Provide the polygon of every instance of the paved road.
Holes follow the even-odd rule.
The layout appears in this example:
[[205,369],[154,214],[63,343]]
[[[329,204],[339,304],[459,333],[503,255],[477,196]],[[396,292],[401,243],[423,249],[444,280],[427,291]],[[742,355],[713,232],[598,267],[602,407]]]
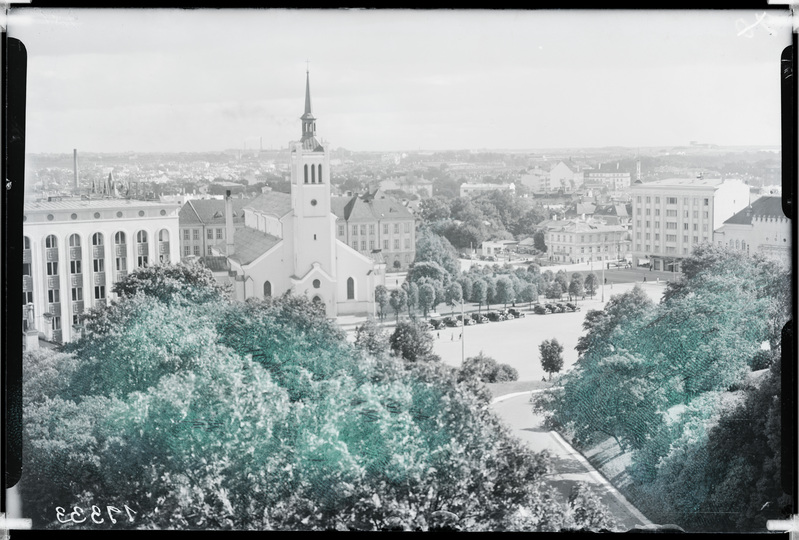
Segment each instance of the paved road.
[[651,522],[634,507],[599,473],[557,433],[548,431],[542,427],[542,418],[531,411],[530,392],[507,399],[500,398],[492,406],[505,423],[513,429],[514,433],[534,451],[539,452],[547,449],[552,456],[554,472],[547,477],[547,482],[554,486],[566,499],[574,486],[579,482],[585,482],[595,491],[617,520],[619,529],[629,530],[639,526],[651,525]]

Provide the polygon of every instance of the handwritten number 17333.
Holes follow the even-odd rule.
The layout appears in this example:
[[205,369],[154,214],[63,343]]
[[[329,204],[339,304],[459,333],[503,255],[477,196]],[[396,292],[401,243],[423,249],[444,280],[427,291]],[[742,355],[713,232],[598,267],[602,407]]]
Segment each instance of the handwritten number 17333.
[[[104,514],[99,506],[93,505],[91,508],[91,512],[87,515],[83,508],[74,505],[72,513],[67,514],[63,507],[56,507],[56,514],[57,520],[61,523],[73,523],[80,524],[89,520],[96,524],[101,524],[105,522]],[[122,514],[123,511],[113,506],[107,505],[106,509],[109,519],[112,524],[116,524],[117,520],[114,518],[114,514]],[[134,516],[137,512],[133,510],[127,505],[123,505],[128,518],[130,522],[134,521]]]

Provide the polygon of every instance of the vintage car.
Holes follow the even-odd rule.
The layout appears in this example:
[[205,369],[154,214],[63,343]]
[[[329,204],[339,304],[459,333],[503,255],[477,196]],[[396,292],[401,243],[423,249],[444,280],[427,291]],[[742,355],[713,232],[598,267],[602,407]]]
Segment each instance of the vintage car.
[[429,321],[429,322],[433,327],[434,329],[438,330],[444,327],[445,325],[443,321],[438,319],[433,319],[432,317]]
[[505,320],[505,316],[500,313],[495,311],[490,311],[486,313],[486,316],[490,321],[494,322],[501,321]]
[[445,317],[443,320],[446,325],[446,326],[453,327],[458,327],[462,326],[462,322],[459,320],[455,318],[451,317]]
[[572,311],[580,311],[580,307],[577,305],[573,303],[567,303],[566,306]]
[[468,325],[473,325],[477,323],[472,319],[472,318],[467,315],[464,321],[464,317],[460,315],[459,315],[455,318],[463,324]]
[[551,310],[544,305],[538,304],[536,305],[535,305],[533,309],[534,313],[539,314],[550,314]]
[[471,313],[471,317],[476,323],[480,324],[484,324],[490,322],[488,318],[485,316],[481,314],[475,313]]
[[510,310],[509,308],[509,313],[515,317],[516,318],[521,318],[525,317],[525,314],[518,310],[519,309],[512,308]]

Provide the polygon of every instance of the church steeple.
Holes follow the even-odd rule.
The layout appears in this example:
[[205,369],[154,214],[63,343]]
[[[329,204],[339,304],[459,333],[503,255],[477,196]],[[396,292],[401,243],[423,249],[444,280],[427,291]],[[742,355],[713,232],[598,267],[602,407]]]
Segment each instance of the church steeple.
[[301,117],[302,123],[302,136],[301,141],[305,149],[315,150],[319,145],[315,138],[316,133],[315,124],[315,118],[313,115],[311,108],[310,86],[309,79],[309,71],[306,69],[306,84],[305,107],[304,113]]

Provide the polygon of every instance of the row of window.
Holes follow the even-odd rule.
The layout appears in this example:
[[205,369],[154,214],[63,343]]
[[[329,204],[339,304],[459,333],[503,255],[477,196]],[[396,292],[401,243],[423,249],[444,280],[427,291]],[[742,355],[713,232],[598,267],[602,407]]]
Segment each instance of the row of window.
[[[608,234],[602,235],[597,235],[595,240],[595,235],[591,234],[592,235],[587,235],[590,243],[603,241],[608,242],[610,237],[610,241],[619,241],[619,238],[611,238]],[[556,241],[560,242],[562,237],[562,241],[566,242],[568,237],[568,242],[573,242],[573,235],[565,235],[556,234]],[[586,240],[586,235],[580,235],[580,242],[585,244]]]
[[[50,249],[58,248],[58,241],[56,235],[50,235],[45,238],[45,248]],[[104,244],[104,240],[103,233],[94,233],[92,236],[92,246],[99,246]],[[142,244],[147,243],[148,239],[148,233],[144,230],[136,232],[136,242]],[[81,247],[80,235],[74,234],[69,237],[69,247]],[[120,231],[115,233],[114,240],[115,244],[120,245],[126,243],[126,237],[125,233]],[[161,229],[158,234],[158,242],[169,242],[169,232],[165,229]],[[31,249],[31,243],[29,237],[24,237],[24,249]]]
[[[692,199],[694,205],[699,205],[700,198],[695,198],[683,197],[683,205],[689,205]],[[678,204],[678,197],[664,197],[666,200],[666,204]],[[660,204],[661,197],[655,195],[654,200],[655,204]],[[703,206],[709,206],[709,198],[703,198]],[[645,196],[645,203],[651,203],[652,196]],[[642,202],[642,196],[638,195],[636,199],[637,204]]]
[[[646,221],[644,224],[645,228],[650,229],[648,228],[660,229],[660,222],[656,221],[654,222],[650,221]],[[665,222],[666,229],[673,230],[679,229],[677,222]],[[642,226],[642,220],[636,220],[636,229],[640,229]],[[692,231],[699,231],[699,226],[696,222],[692,226]],[[707,233],[708,229],[708,224],[702,224],[702,231]],[[683,230],[685,231],[689,230],[689,223],[683,223]]]
[[[596,252],[599,253],[601,252],[616,251],[616,245],[605,245],[603,246],[597,246]],[[564,254],[567,246],[553,246],[553,251],[559,251],[559,247],[564,250]],[[588,253],[593,253],[594,251],[593,246],[588,246]],[[586,247],[584,246],[580,248],[580,253],[586,253]],[[574,246],[568,246],[568,253],[572,253]]]
[[[190,239],[194,241],[200,241],[200,229],[183,229],[183,237],[184,241],[189,241]],[[224,238],[223,234],[224,228],[218,228],[214,229],[212,228],[206,228],[206,236],[207,240],[214,240],[214,233],[216,239],[220,240]]]
[[[677,210],[671,209],[666,211],[666,217],[677,217]],[[692,214],[693,219],[699,219],[699,211],[694,210]],[[709,211],[703,211],[702,216],[703,219],[709,219]],[[684,218],[687,219],[691,216],[688,210],[684,210],[683,215]],[[654,216],[658,218],[661,214],[659,209],[654,209]],[[651,215],[651,210],[647,208],[644,213],[647,217]],[[636,215],[640,216],[642,213],[640,207],[636,209]]]
[[[367,240],[360,240],[360,251],[366,251],[367,247]],[[409,238],[405,238],[404,245],[406,250],[411,249],[411,243]],[[388,250],[390,244],[388,239],[383,239],[383,250]],[[400,239],[394,239],[394,250],[398,250],[402,248],[400,248]],[[375,250],[375,240],[369,240],[368,242],[369,250]],[[357,240],[353,240],[351,245],[354,249],[358,250],[359,245]]]
[[[355,299],[355,295],[354,280],[351,276],[347,280],[347,299],[351,300]],[[263,293],[264,297],[272,297],[272,287],[271,282],[267,280],[263,285]],[[319,279],[315,279],[312,283],[313,289],[318,289],[321,287],[321,283]]]
[[[363,236],[367,234],[367,225],[364,224],[359,225],[352,225],[352,236],[358,236],[360,230],[360,235]],[[411,223],[407,221],[404,225],[404,233],[411,233]],[[375,234],[375,224],[368,224],[368,234],[373,235]],[[400,233],[400,223],[394,223],[393,231],[396,235]],[[344,236],[345,232],[345,225],[339,225],[339,236]],[[383,225],[383,234],[389,234],[389,224],[385,223]]]
[[[314,184],[318,183],[322,183],[322,165],[304,164],[304,183],[307,184],[309,183],[309,169],[310,171],[310,183]],[[318,179],[317,176],[317,170],[318,172]]]

